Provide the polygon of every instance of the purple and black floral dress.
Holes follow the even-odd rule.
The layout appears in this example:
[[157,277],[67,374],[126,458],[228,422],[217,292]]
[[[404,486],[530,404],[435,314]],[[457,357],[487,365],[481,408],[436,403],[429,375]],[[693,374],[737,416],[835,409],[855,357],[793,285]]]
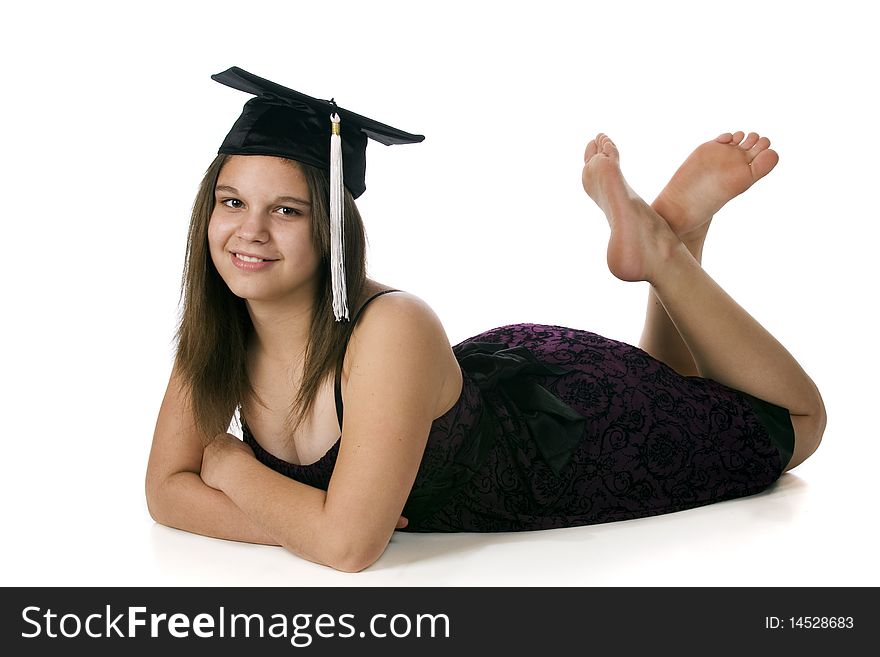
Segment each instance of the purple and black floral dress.
[[[604,523],[668,513],[759,493],[775,483],[790,460],[795,443],[788,410],[707,378],[684,376],[637,347],[583,330],[559,326],[527,323],[492,328],[452,347],[464,376],[459,401],[433,423],[418,473],[402,514],[410,521],[400,532],[484,532],[537,530]],[[277,459],[260,446],[241,417],[244,440],[263,464],[297,481],[327,490],[342,438],[317,462],[301,466]],[[339,421],[342,427],[342,401],[337,367],[336,398]],[[368,299],[351,321],[353,327],[364,307],[388,289]]]

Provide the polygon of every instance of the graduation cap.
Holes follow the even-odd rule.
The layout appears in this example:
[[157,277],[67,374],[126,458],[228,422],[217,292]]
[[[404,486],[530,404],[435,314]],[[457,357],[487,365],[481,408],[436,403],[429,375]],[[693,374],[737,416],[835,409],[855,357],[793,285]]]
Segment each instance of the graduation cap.
[[243,110],[217,152],[240,155],[272,155],[299,161],[330,172],[331,271],[335,321],[348,320],[347,297],[345,283],[343,217],[343,184],[356,199],[365,191],[366,146],[369,138],[386,145],[422,142],[425,136],[402,131],[337,106],[334,99],[327,101],[308,96],[234,66],[210,77],[217,82],[256,96],[245,103]]

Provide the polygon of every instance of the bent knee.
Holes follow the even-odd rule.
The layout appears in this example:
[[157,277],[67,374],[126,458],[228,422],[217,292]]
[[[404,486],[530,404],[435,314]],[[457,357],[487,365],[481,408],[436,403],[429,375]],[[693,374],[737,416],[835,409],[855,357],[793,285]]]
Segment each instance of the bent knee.
[[817,450],[824,434],[827,423],[827,417],[824,405],[820,400],[819,405],[814,413],[805,415],[791,415],[792,426],[794,430],[795,442],[792,456],[790,462],[784,467],[783,472],[787,472],[803,462]]

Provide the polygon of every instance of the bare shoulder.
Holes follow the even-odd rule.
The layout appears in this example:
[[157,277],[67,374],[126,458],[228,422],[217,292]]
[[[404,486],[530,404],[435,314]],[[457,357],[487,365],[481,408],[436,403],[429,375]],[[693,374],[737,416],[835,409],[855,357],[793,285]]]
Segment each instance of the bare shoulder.
[[412,368],[413,375],[420,372],[422,377],[417,384],[432,401],[429,413],[434,417],[441,415],[457,399],[461,384],[461,373],[442,322],[430,305],[415,294],[402,290],[374,298],[364,309],[352,333],[345,359],[348,377],[366,367],[385,367]]
[[380,329],[391,329],[393,325],[398,323],[415,332],[419,336],[442,335],[444,342],[448,346],[449,342],[440,319],[428,303],[414,294],[401,290],[397,290],[390,294],[384,294],[374,299],[365,307],[353,332],[352,339],[359,333],[366,333]]

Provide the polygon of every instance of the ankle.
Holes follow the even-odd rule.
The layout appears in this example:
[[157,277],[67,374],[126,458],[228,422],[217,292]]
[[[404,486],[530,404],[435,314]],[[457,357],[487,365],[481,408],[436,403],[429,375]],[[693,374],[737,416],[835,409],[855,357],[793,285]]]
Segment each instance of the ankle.
[[700,237],[681,241],[684,245],[698,263],[702,263],[702,254],[705,241],[705,234]]
[[684,271],[693,266],[700,266],[699,262],[686,245],[678,239],[667,243],[661,248],[657,250],[657,259],[651,277],[647,280],[659,297],[659,291],[674,283]]
[[675,233],[698,262],[701,262],[703,247],[713,215],[709,215],[705,220],[695,221],[688,219],[686,210],[674,200],[665,188],[652,203],[651,208],[665,220],[670,227],[679,226],[682,222],[699,224],[697,228],[683,234]]
[[666,220],[671,223],[677,217],[683,213],[683,208],[676,202],[672,198],[665,188],[664,188],[651,204],[651,208]]

